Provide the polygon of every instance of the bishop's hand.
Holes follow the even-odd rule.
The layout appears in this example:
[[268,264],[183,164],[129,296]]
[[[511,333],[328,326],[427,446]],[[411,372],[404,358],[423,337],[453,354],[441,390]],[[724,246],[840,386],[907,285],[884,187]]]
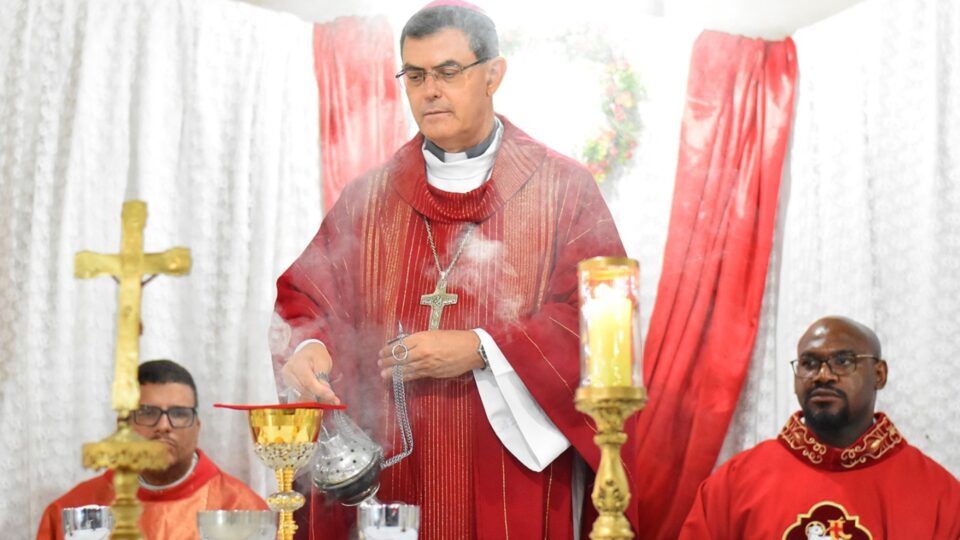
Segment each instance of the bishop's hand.
[[283,367],[281,373],[284,382],[288,387],[305,396],[327,404],[340,404],[340,400],[333,391],[326,377],[332,367],[332,359],[324,344],[318,342],[306,345],[289,358]]
[[406,359],[400,342],[392,342],[380,350],[378,364],[381,369],[381,376],[385,379],[392,378],[392,367],[402,363],[404,380],[408,381],[426,378],[456,378],[473,369],[483,368],[485,365],[478,351],[481,338],[472,330],[431,330],[413,334],[403,338],[402,343],[406,350]]

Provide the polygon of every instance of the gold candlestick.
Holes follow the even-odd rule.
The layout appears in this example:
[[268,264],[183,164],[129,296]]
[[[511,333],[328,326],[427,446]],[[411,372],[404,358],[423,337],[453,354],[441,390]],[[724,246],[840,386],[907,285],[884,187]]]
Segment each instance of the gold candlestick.
[[619,451],[628,438],[623,429],[625,420],[632,414],[643,407],[647,401],[644,388],[630,387],[612,387],[604,388],[582,387],[577,389],[575,401],[578,410],[590,415],[596,422],[598,432],[593,441],[601,448],[601,457],[591,498],[599,515],[594,523],[590,536],[591,540],[628,540],[635,537],[624,514],[630,499],[629,486]]
[[112,407],[118,414],[117,431],[106,439],[83,445],[83,466],[92,469],[109,468],[114,471],[115,500],[111,507],[115,520],[115,527],[110,538],[114,540],[143,540],[138,524],[141,508],[136,496],[140,471],[147,469],[161,469],[168,465],[168,452],[162,443],[143,439],[129,428],[129,414],[139,407],[139,388],[137,373],[139,362],[140,310],[143,276],[149,274],[183,275],[189,272],[191,261],[189,250],[185,248],[173,248],[163,253],[149,254],[143,252],[143,231],[147,215],[145,202],[140,201],[128,201],[123,204],[121,250],[119,254],[102,254],[83,251],[75,255],[75,277],[83,279],[109,274],[119,281],[117,320],[117,339],[115,351],[115,375],[112,388]]
[[634,534],[624,514],[630,499],[629,486],[619,451],[628,438],[623,428],[626,419],[646,404],[646,396],[641,377],[641,343],[639,327],[639,265],[634,259],[599,257],[579,262],[578,266],[580,301],[581,349],[581,381],[575,397],[576,409],[592,416],[598,429],[594,441],[602,451],[591,499],[599,515],[593,526],[590,536],[591,540],[630,540]]

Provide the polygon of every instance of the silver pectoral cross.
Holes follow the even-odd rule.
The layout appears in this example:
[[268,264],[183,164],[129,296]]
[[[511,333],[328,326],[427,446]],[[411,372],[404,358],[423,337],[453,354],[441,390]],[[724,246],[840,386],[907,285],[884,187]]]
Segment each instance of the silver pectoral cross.
[[422,295],[420,303],[431,308],[428,330],[439,330],[441,316],[444,308],[448,306],[456,304],[458,300],[458,294],[446,293],[446,282],[445,275],[441,274],[440,278],[433,293]]

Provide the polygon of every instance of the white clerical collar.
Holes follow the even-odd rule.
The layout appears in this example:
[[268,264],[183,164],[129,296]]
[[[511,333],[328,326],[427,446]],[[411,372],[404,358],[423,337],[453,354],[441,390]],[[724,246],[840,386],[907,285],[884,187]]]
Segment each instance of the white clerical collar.
[[430,152],[442,161],[446,162],[457,161],[480,156],[488,149],[493,142],[498,131],[499,123],[499,119],[494,117],[495,123],[487,137],[478,144],[459,152],[447,152],[432,141],[425,138],[423,148]]
[[444,161],[439,158],[426,148],[425,142],[422,151],[425,159],[428,184],[440,190],[456,193],[466,193],[479,187],[489,179],[502,138],[503,132],[503,126],[499,119],[495,117],[495,125],[492,141],[483,153],[475,157],[470,157],[466,152],[460,153],[446,153]]
[[168,484],[162,485],[157,485],[151,484],[145,481],[142,476],[139,479],[140,488],[141,487],[149,491],[160,491],[169,489],[180,484],[192,475],[199,461],[199,457],[196,451],[193,455],[190,467],[182,477]]

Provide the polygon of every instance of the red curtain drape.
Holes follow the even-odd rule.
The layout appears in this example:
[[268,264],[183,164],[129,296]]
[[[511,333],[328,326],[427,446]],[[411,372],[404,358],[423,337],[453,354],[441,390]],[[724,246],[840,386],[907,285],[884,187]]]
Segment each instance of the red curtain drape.
[[707,30],[699,36],[693,50],[682,129],[676,185],[663,267],[645,348],[644,375],[650,398],[632,433],[637,475],[633,499],[639,510],[639,538],[675,538],[701,481],[708,476],[714,466],[741,391],[753,349],[773,237],[779,188],[792,118],[797,70],[796,50],[791,39],[772,43]]
[[315,69],[319,92],[321,163],[324,209],[330,209],[347,183],[369,169],[387,160],[409,137],[401,97],[400,84],[393,78],[398,66],[391,27],[384,16],[360,17],[340,17],[329,23],[316,25],[314,33]]

